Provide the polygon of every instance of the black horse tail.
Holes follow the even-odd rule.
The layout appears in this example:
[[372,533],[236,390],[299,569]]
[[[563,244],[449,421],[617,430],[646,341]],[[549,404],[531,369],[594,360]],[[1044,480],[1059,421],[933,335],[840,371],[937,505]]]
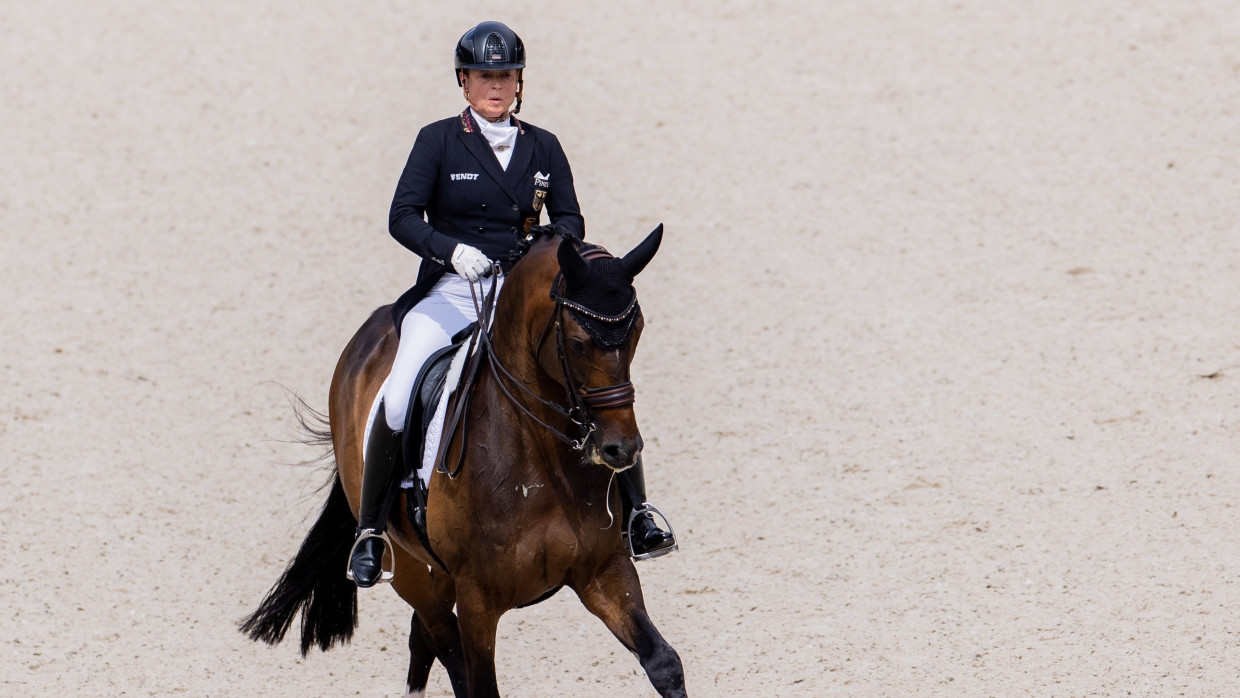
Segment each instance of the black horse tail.
[[301,653],[304,657],[315,644],[324,652],[336,644],[345,644],[350,641],[358,623],[356,585],[346,578],[345,572],[356,525],[339,478],[336,474],[321,514],[309,532],[296,555],[256,610],[240,624],[240,631],[252,639],[274,645],[283,640],[297,613],[301,612]]

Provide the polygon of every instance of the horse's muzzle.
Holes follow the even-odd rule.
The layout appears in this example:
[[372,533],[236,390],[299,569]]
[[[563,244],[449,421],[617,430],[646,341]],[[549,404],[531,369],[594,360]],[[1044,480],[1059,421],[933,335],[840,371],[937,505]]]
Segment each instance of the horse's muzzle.
[[643,445],[639,439],[636,443],[627,443],[618,441],[595,444],[591,451],[591,460],[598,464],[606,466],[617,472],[623,471],[636,464],[640,457]]

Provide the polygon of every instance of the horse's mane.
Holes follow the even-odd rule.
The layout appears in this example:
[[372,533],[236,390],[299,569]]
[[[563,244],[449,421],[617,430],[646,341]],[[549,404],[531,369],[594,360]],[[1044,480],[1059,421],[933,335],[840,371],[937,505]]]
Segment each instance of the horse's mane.
[[583,241],[581,237],[565,226],[551,223],[549,224],[533,226],[527,231],[527,235],[520,240],[516,249],[510,253],[510,261],[513,266],[527,255],[536,243],[546,240],[561,239],[573,240],[575,246],[580,247]]

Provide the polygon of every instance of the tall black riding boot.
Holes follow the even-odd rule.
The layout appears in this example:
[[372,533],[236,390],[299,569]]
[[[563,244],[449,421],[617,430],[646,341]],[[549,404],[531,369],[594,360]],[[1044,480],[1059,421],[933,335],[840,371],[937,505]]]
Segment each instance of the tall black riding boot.
[[391,485],[393,466],[400,442],[401,432],[393,432],[387,425],[384,405],[381,401],[374,423],[371,428],[364,457],[364,466],[356,541],[351,552],[348,571],[349,575],[358,587],[367,588],[383,580],[382,567],[386,522],[383,515],[384,501]]
[[617,479],[623,507],[623,519],[632,557],[637,561],[660,556],[675,551],[678,546],[673,532],[660,530],[651,512],[656,512],[666,523],[666,518],[646,501],[643,466],[640,459],[637,464],[618,474]]

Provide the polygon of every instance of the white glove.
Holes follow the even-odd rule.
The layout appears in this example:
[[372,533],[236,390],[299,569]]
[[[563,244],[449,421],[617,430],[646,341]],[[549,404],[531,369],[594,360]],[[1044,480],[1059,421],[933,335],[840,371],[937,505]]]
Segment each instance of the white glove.
[[491,262],[481,251],[471,246],[459,242],[452,253],[451,262],[457,274],[472,282],[476,282],[490,270]]

